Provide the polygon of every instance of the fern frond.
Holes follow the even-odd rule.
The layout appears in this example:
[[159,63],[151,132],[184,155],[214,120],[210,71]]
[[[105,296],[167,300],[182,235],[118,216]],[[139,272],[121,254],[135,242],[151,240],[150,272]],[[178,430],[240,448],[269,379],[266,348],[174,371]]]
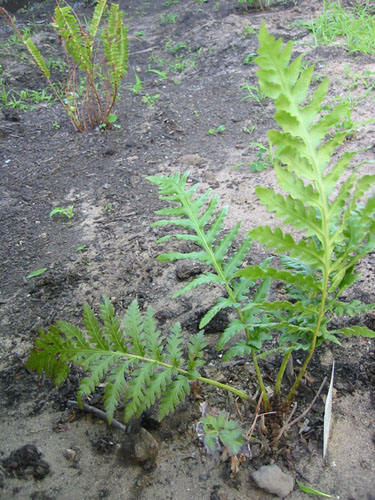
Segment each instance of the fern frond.
[[168,389],[164,393],[159,405],[159,412],[158,416],[159,420],[161,420],[170,413],[173,412],[180,402],[184,402],[186,395],[190,394],[190,386],[185,376],[178,375],[174,381],[170,384]]
[[314,277],[308,274],[306,275],[299,272],[292,273],[285,270],[280,270],[275,268],[269,267],[267,269],[263,269],[259,266],[251,265],[242,270],[238,271],[237,275],[253,279],[253,280],[262,279],[269,277],[275,280],[280,280],[285,282],[285,283],[294,285],[304,290],[314,292],[316,293],[321,291],[321,284],[315,281]]
[[114,366],[111,372],[106,381],[104,393],[104,405],[107,417],[108,423],[111,424],[115,411],[125,392],[126,388],[127,382],[125,377],[129,370],[129,362],[122,360],[120,365]]
[[79,64],[79,68],[84,70],[91,74],[92,74],[92,48],[89,42],[87,34],[85,34],[82,27],[72,12],[72,8],[69,6],[60,7],[58,4],[55,9],[55,16],[53,25],[57,30],[66,45],[67,50],[73,59],[75,63]]
[[130,352],[140,356],[144,356],[146,351],[146,343],[144,335],[143,326],[143,319],[136,301],[133,301],[127,310],[124,319],[124,328],[127,339],[131,344],[131,348]]
[[276,227],[273,232],[269,226],[260,226],[249,232],[250,236],[256,239],[270,249],[271,248],[278,253],[288,253],[293,257],[299,258],[315,268],[322,269],[324,265],[323,254],[325,253],[321,250],[319,250],[313,240],[300,240],[299,242],[295,242],[292,236],[288,233],[284,233],[280,228]]
[[22,41],[27,48],[35,63],[39,68],[45,77],[48,79],[50,78],[50,72],[48,68],[44,58],[40,52],[35,45],[31,38],[24,38],[23,36]]
[[90,25],[89,32],[89,34],[92,40],[94,40],[96,36],[98,29],[100,23],[105,10],[107,7],[107,0],[98,0],[94,10]]
[[86,329],[83,331],[67,322],[59,321],[56,326],[51,326],[48,332],[41,331],[25,366],[36,371],[39,376],[43,373],[52,378],[57,385],[63,382],[69,374],[69,365],[74,364],[81,367],[88,374],[81,381],[77,396],[79,404],[104,382],[104,404],[109,423],[120,401],[125,401],[125,421],[142,413],[160,399],[160,419],[175,409],[176,405],[189,393],[189,380],[197,379],[232,392],[241,397],[247,398],[246,394],[234,388],[200,376],[198,370],[203,364],[202,355],[206,345],[202,333],[191,337],[188,347],[188,359],[184,359],[183,338],[180,324],[176,324],[168,337],[165,345],[155,322],[151,308],[142,316],[135,300],[130,306],[125,314],[123,330],[121,323],[108,299],[104,298],[100,312],[101,325],[88,305],[84,305],[84,321]]

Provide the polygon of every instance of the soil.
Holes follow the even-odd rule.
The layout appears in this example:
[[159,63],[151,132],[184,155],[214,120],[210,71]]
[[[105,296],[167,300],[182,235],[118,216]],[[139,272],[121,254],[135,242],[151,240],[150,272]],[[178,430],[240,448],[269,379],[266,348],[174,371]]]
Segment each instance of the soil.
[[[189,170],[191,180],[220,195],[220,203],[229,205],[228,227],[242,219],[242,233],[261,223],[273,224],[273,219],[257,201],[255,186],[275,184],[271,168],[252,173],[246,164],[233,171],[233,165],[256,160],[257,148],[250,142],[266,143],[266,131],[274,127],[272,102],[241,99],[247,94],[241,88],[246,82],[256,86],[256,66],[242,61],[257,49],[256,31],[264,20],[273,35],[295,41],[294,54],[305,53],[308,62],[315,62],[318,76],[331,76],[330,98],[347,95],[352,82],[344,73],[349,65],[352,73],[375,72],[375,57],[358,53],[349,54],[342,42],[329,47],[317,46],[301,21],[313,18],[323,6],[320,0],[285,2],[263,11],[245,10],[234,0],[183,1],[165,8],[163,0],[141,3],[137,0],[120,0],[130,35],[129,69],[116,110],[121,128],[77,134],[59,104],[40,104],[29,110],[3,108],[0,117],[1,212],[0,371],[0,497],[6,499],[62,500],[81,499],[224,500],[269,499],[273,496],[256,488],[250,473],[267,463],[276,463],[303,483],[343,500],[375,500],[375,341],[343,338],[342,346],[325,346],[319,349],[298,397],[297,415],[307,408],[325,376],[330,376],[333,359],[336,363],[334,414],[327,459],[322,458],[323,397],[319,397],[313,408],[273,454],[258,445],[234,474],[226,457],[208,455],[198,439],[196,429],[202,400],[190,397],[159,425],[153,412],[127,426],[125,432],[111,427],[92,415],[67,406],[70,399],[74,401],[81,373],[73,369],[67,381],[58,388],[23,367],[40,328],[46,328],[58,318],[81,324],[81,309],[85,300],[96,309],[103,295],[110,296],[120,315],[136,297],[143,308],[152,305],[161,328],[166,331],[176,320],[182,323],[186,336],[197,331],[200,318],[221,291],[202,289],[176,299],[170,297],[197,271],[194,266],[156,262],[156,256],[168,247],[155,243],[166,229],[151,227],[161,206],[155,187],[144,179],[148,176]],[[233,383],[254,395],[256,390],[254,371],[249,359],[222,365],[214,345],[227,320],[224,316],[209,329],[206,374]],[[0,59],[4,89],[42,89],[46,83],[18,45],[2,45]],[[62,50],[49,24],[55,2],[47,0],[16,12],[20,27],[32,26],[38,47],[57,59]],[[201,397],[211,405],[224,409],[249,429],[255,409],[211,388],[203,388]],[[375,255],[371,254],[360,263],[361,278],[347,296],[375,303]],[[142,434],[144,428],[155,438],[160,453],[147,461],[126,458],[127,451]],[[374,116],[373,90],[363,99],[366,89],[362,81],[350,92],[360,105],[352,118],[362,122]],[[373,145],[374,124],[366,124],[347,145],[350,150]],[[187,43],[182,50],[186,67],[175,70],[176,56],[166,50],[168,41]],[[48,217],[53,208],[74,205],[74,218]],[[375,316],[370,313],[345,322],[359,322],[375,329]],[[91,2],[75,3],[77,14],[90,17],[92,10]],[[255,245],[249,258],[251,262],[261,262],[268,253]],[[143,82],[142,94],[130,92],[137,73]],[[5,43],[12,33],[3,23],[0,27],[0,43]],[[288,498],[295,500],[309,497],[296,487]],[[272,376],[277,359],[266,362],[262,368]],[[142,100],[142,95],[160,96],[151,107]],[[37,278],[25,279],[31,272],[44,267],[48,270]],[[161,23],[169,13],[179,14],[175,22]],[[102,404],[99,392],[89,403],[100,408]],[[208,130],[223,125],[224,133],[208,134]],[[148,68],[168,73],[165,80]],[[256,32],[243,36],[249,24]],[[362,156],[371,160],[371,149]]]

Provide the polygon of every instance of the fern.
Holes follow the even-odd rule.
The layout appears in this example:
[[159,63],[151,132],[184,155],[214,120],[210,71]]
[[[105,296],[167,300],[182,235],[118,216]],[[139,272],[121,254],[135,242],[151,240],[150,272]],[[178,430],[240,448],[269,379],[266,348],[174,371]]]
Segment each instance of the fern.
[[[233,307],[238,315],[224,331],[218,343],[219,350],[232,340],[233,346],[224,354],[224,360],[234,356],[252,355],[261,390],[265,392],[256,354],[261,358],[268,354],[262,350],[263,342],[279,331],[277,351],[284,356],[275,384],[275,397],[279,398],[282,378],[289,358],[294,350],[302,349],[307,352],[304,363],[286,399],[285,406],[289,405],[296,392],[316,347],[326,341],[339,343],[338,335],[375,337],[375,332],[360,326],[335,330],[329,329],[329,323],[335,315],[363,312],[374,308],[375,304],[363,305],[356,301],[350,304],[340,301],[339,296],[359,278],[355,269],[357,262],[365,255],[375,249],[375,196],[367,195],[374,185],[375,175],[358,176],[359,166],[351,168],[351,161],[359,151],[337,155],[337,148],[345,141],[346,133],[340,126],[348,111],[347,105],[339,105],[322,115],[322,104],[328,92],[328,78],[311,93],[310,88],[314,67],[302,68],[302,55],[291,62],[292,42],[283,47],[282,41],[271,36],[263,24],[259,33],[260,46],[257,59],[259,84],[263,93],[274,101],[276,110],[275,119],[280,129],[267,132],[274,149],[274,168],[278,183],[285,194],[279,194],[273,189],[257,186],[256,192],[261,203],[285,223],[294,228],[303,236],[297,237],[279,227],[260,226],[253,229],[231,258],[228,253],[240,228],[239,223],[223,237],[222,230],[227,208],[218,209],[218,197],[211,197],[209,191],[197,197],[197,184],[187,188],[187,175],[174,174],[167,177],[149,177],[150,181],[157,184],[162,200],[177,206],[160,210],[157,215],[170,217],[159,221],[154,226],[175,225],[184,232],[163,236],[158,242],[164,242],[172,238],[189,241],[199,249],[187,253],[169,252],[161,255],[158,260],[193,259],[210,266],[214,272],[206,272],[194,279],[174,296],[187,292],[202,284],[222,283],[227,296],[218,300],[200,323],[201,329],[224,307]],[[242,264],[250,248],[252,239],[256,239],[274,252],[281,255],[282,269],[270,267],[268,262],[243,268]],[[267,298],[271,282],[283,280],[289,296],[286,301],[269,302]],[[257,289],[253,299],[249,299],[249,288]],[[264,400],[267,409],[270,403],[265,395]],[[242,332],[246,333],[246,339],[239,337]]]
[[104,382],[104,404],[109,424],[112,420],[116,409],[121,401],[125,401],[124,419],[127,421],[143,412],[159,400],[159,416],[160,420],[174,410],[190,391],[189,380],[196,379],[234,393],[243,398],[247,398],[246,394],[234,388],[200,376],[198,369],[204,364],[202,357],[206,345],[202,332],[192,337],[187,347],[188,362],[185,361],[183,339],[179,324],[175,325],[165,344],[160,331],[156,327],[151,307],[142,315],[136,301],[131,304],[126,312],[123,326],[108,298],[104,297],[100,310],[100,322],[95,316],[91,308],[85,303],[83,314],[85,329],[83,330],[65,321],[59,321],[46,332],[42,330],[26,363],[27,367],[36,371],[39,376],[44,373],[58,385],[68,377],[70,363],[79,366],[89,374],[81,380],[78,395],[78,401],[81,406],[83,400],[92,394],[96,388]]
[[[110,4],[107,26],[101,29],[100,25],[107,7],[107,0],[98,0],[88,30],[78,19],[69,5],[63,5],[58,0],[52,25],[61,39],[65,53],[68,72],[68,79],[62,87],[64,91],[58,91],[57,86],[52,83],[47,63],[29,36],[23,36],[6,10],[0,7],[0,13],[16,32],[21,42],[25,45],[33,60],[46,78],[57,98],[63,106],[71,120],[76,130],[82,132],[90,128],[103,127],[111,128],[114,118],[112,112],[118,96],[118,90],[122,79],[127,72],[128,52],[128,42],[127,29],[122,22],[123,12],[119,10],[118,4]],[[104,59],[102,60],[102,51],[98,45],[98,40],[102,41],[104,52]]]

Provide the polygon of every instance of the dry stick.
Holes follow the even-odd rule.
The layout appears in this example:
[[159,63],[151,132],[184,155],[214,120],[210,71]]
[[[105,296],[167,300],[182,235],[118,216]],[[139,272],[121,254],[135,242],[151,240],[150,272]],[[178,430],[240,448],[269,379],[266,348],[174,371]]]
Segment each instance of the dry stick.
[[[87,412],[92,414],[108,423],[108,421],[107,416],[105,412],[97,408],[82,402],[82,406],[78,405],[77,401],[69,400],[68,399],[67,404],[68,407],[86,411]],[[126,427],[115,419],[112,419],[111,425],[116,428],[121,430],[122,431],[126,431]]]
[[326,376],[320,386],[318,391],[310,404],[305,411],[291,422],[290,421],[291,418],[296,410],[297,404],[294,407],[282,428],[281,429],[276,437],[271,444],[271,446],[273,446],[279,441],[282,436],[284,432],[294,425],[303,418],[304,418],[311,409],[322,390],[327,380]]
[[250,441],[251,437],[256,425],[257,421],[259,417],[263,417],[270,414],[274,414],[277,412],[267,412],[259,415],[260,408],[263,398],[263,392],[261,392],[255,411],[253,423],[248,431],[245,436],[248,441]]

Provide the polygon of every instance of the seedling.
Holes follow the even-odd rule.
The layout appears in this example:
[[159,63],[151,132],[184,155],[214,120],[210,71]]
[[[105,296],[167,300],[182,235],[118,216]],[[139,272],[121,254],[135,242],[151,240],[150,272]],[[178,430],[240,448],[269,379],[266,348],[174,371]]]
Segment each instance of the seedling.
[[47,268],[41,268],[39,269],[34,271],[30,273],[30,274],[26,276],[26,279],[30,279],[41,275],[47,271]]
[[257,86],[252,85],[247,82],[246,84],[241,87],[241,90],[246,90],[247,94],[245,96],[241,98],[241,101],[248,100],[253,100],[258,103],[261,107],[263,110],[264,106],[264,102],[266,98],[266,96],[262,90]]
[[151,95],[147,93],[143,96],[142,97],[142,101],[148,105],[149,107],[153,107],[158,99],[160,98],[160,94]]
[[87,245],[81,245],[77,247],[76,250],[77,254],[79,252],[82,252],[86,250],[87,249]]
[[162,25],[171,24],[175,25],[178,18],[178,13],[172,14],[174,13],[170,13],[168,14],[161,14],[160,17],[160,24]]
[[164,72],[154,69],[148,69],[147,72],[153,73],[159,76],[159,80],[162,81],[167,80],[168,78],[167,74]]
[[250,24],[248,24],[242,31],[242,38],[247,38],[256,33],[256,31],[254,27]]
[[65,208],[57,207],[52,210],[49,215],[50,218],[53,218],[54,215],[61,215],[65,217],[69,220],[71,220],[74,216],[74,211],[73,213],[74,206],[72,205],[67,208]]
[[135,78],[135,82],[134,84],[130,84],[130,89],[132,93],[137,94],[141,93],[143,86],[142,80],[140,78],[137,74],[137,73],[134,74]]
[[256,146],[257,150],[256,155],[256,159],[250,162],[242,162],[238,164],[233,167],[235,169],[239,167],[244,165],[248,165],[251,172],[260,172],[270,167],[273,163],[273,159],[272,144],[270,144],[268,148],[260,143],[256,142],[251,142],[249,145]]
[[257,55],[256,53],[252,52],[251,51],[243,60],[243,64],[248,65],[252,63],[255,59]]
[[215,128],[212,128],[207,131],[208,135],[210,135],[223,134],[225,131],[225,127],[224,125],[220,125]]

